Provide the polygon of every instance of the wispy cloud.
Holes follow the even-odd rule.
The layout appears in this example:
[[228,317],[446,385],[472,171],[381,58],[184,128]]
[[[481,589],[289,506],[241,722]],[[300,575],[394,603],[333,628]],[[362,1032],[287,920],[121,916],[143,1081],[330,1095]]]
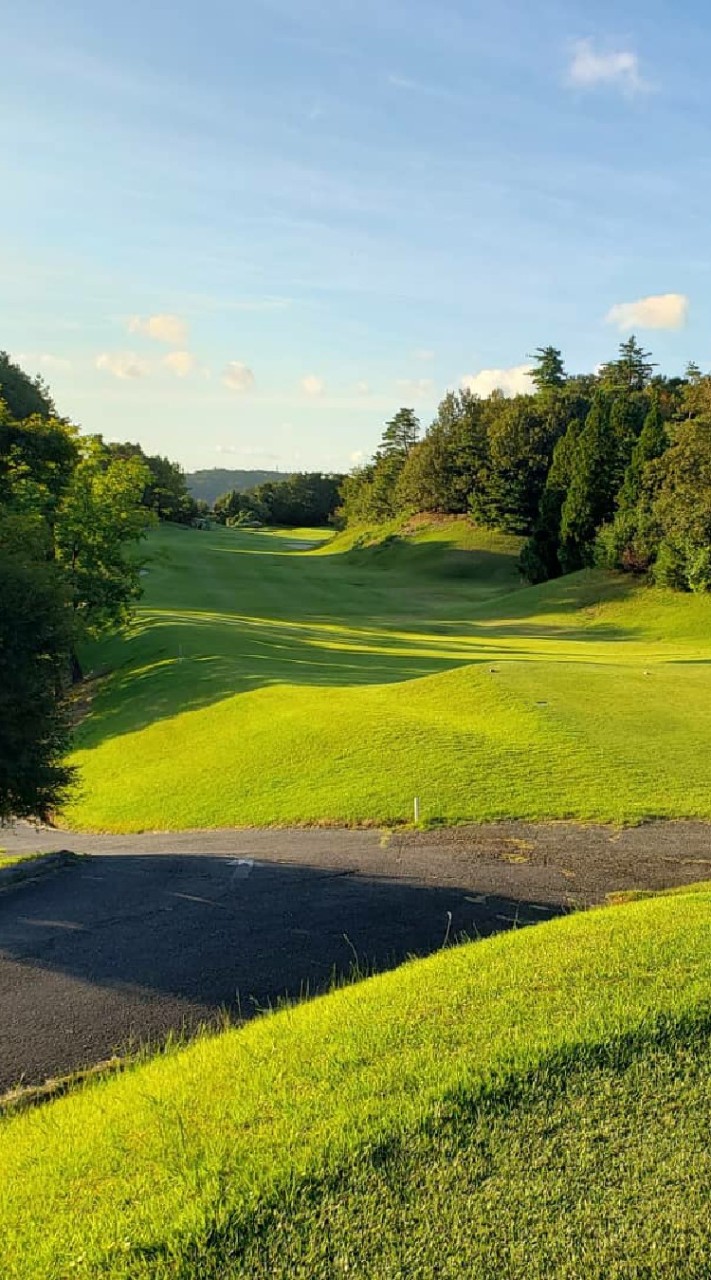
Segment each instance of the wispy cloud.
[[18,363],[24,367],[34,368],[51,373],[69,372],[72,368],[72,362],[68,359],[48,353],[21,353],[14,357]]
[[620,331],[629,331],[639,328],[676,330],[683,327],[688,316],[689,300],[687,296],[679,293],[670,293],[661,295],[653,295],[631,302],[616,304],[610,309],[605,318],[607,323],[617,326]]
[[638,55],[630,50],[612,50],[604,51],[595,48],[593,41],[587,39],[576,42],[573,48],[572,58],[568,69],[567,80],[570,85],[583,88],[594,88],[605,85],[618,88],[629,95],[650,90],[653,86],[641,75]]
[[104,371],[121,380],[134,380],[148,375],[150,371],[150,364],[134,353],[130,352],[104,352],[97,356],[95,363],[97,369]]
[[301,381],[301,387],[303,392],[310,397],[317,397],[323,395],[325,388],[325,382],[322,378],[312,374],[304,377]]
[[500,369],[494,368],[481,370],[477,373],[463,376],[460,383],[461,387],[483,398],[488,396],[494,391],[500,391],[506,396],[529,393],[533,389],[529,374],[533,367],[523,364],[507,368]]
[[128,324],[128,331],[132,333],[138,333],[160,342],[166,343],[177,348],[186,348],[188,339],[188,328],[186,322],[174,314],[162,313],[146,317],[132,316]]
[[430,349],[418,348],[413,353],[415,359],[424,363],[430,363],[434,358],[435,352]]
[[177,377],[184,378],[197,371],[199,366],[197,358],[190,352],[185,350],[171,352],[164,357],[162,363],[167,368]]
[[254,388],[256,381],[253,371],[242,361],[231,361],[227,365],[223,373],[222,381],[229,389],[241,393],[250,391]]
[[426,378],[420,379],[401,379],[397,381],[397,388],[400,393],[414,400],[430,399],[433,395],[435,390],[435,385],[432,379]]

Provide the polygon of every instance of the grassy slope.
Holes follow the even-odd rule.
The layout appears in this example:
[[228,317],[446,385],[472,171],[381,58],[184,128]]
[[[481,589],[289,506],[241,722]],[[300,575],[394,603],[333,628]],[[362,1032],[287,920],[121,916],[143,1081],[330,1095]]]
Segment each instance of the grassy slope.
[[110,640],[91,656],[95,664],[114,670],[80,732],[75,759],[82,769],[83,791],[64,813],[66,824],[112,830],[329,821],[389,821],[409,818],[416,793],[425,819],[457,820],[511,817],[634,820],[653,815],[711,817],[708,761],[711,756],[711,601],[635,586],[629,579],[593,572],[522,590],[515,569],[516,539],[478,532],[458,523],[421,528],[415,540],[362,548],[350,534],[308,553],[293,549],[297,536],[162,529],[153,539],[154,557],[139,622],[129,637]]
[[711,1083],[711,887],[579,915],[446,952],[181,1050],[0,1124],[0,1234],[3,1276],[299,1277],[361,1276],[705,1277],[711,1234],[707,1203],[711,1156],[708,1097]]

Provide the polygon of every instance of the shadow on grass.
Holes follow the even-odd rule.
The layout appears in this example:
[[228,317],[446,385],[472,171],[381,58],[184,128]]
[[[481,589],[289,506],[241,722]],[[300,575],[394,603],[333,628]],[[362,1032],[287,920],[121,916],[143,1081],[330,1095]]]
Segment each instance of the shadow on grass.
[[194,855],[101,856],[80,865],[71,877],[28,885],[0,903],[0,987],[6,991],[5,1026],[12,1029],[0,1042],[0,1093],[24,1078],[29,1083],[78,1070],[136,1044],[216,1021],[225,1010],[233,1017],[248,1017],[285,999],[317,994],[350,975],[355,964],[361,973],[390,969],[413,955],[427,955],[464,935],[473,938],[540,921],[562,911],[556,904],[533,905],[501,896],[474,895],[461,887],[444,888],[317,867]]
[[[77,732],[76,746],[94,746],[111,737],[141,730],[155,722],[269,685],[362,686],[408,681],[462,666],[502,659],[499,641],[504,641],[507,660],[527,660],[542,656],[535,649],[542,640],[619,642],[632,637],[618,626],[595,625],[594,612],[604,597],[624,598],[634,587],[630,580],[592,572],[521,591],[513,554],[497,551],[459,551],[444,539],[413,544],[398,538],[375,547],[327,555],[287,551],[275,536],[225,532],[173,539],[175,546],[157,544],[154,559],[156,579],[147,578],[148,595],[145,609],[127,636],[112,639],[94,651],[93,664],[113,671]],[[584,625],[576,625],[581,608],[591,614]]]

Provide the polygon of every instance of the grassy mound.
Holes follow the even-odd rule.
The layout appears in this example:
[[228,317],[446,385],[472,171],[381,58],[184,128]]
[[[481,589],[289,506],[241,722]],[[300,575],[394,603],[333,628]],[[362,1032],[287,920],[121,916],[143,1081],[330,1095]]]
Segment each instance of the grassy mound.
[[315,536],[162,529],[155,536],[143,607],[130,635],[109,640],[90,654],[91,665],[110,672],[78,734],[74,756],[83,786],[63,816],[67,825],[111,831],[322,822],[393,822],[410,818],[415,794],[425,821],[568,817],[620,821],[656,816],[711,817],[711,600],[649,589],[620,576],[589,571],[537,588],[522,588],[516,569],[517,540],[454,521],[420,525],[409,538],[388,530],[375,546],[366,530],[314,548]]
[[452,950],[174,1052],[0,1124],[0,1243],[3,1276],[226,1277],[331,1276],[705,1277],[711,1234],[706,1198],[711,1168],[709,1089],[711,1082],[711,888],[696,890],[579,915]]

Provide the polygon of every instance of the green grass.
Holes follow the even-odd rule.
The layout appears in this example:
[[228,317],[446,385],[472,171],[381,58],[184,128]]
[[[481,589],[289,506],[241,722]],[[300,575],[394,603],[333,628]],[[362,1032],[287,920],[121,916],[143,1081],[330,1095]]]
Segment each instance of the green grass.
[[27,862],[31,862],[49,856],[47,852],[30,852],[11,854],[7,854],[4,850],[0,849],[0,870],[20,865]]
[[711,1172],[711,889],[703,885],[691,891],[582,914],[454,949],[181,1049],[0,1123],[0,1245],[3,1277],[298,1277],[327,1280],[333,1277],[588,1277],[706,1278],[711,1240],[708,1189]]
[[392,823],[410,819],[414,795],[419,795],[423,821],[571,818],[628,822],[654,816],[711,818],[711,600],[647,588],[624,576],[590,571],[535,588],[523,588],[516,571],[517,539],[475,529],[462,520],[419,525],[413,537],[396,537],[398,530],[348,532],[307,552],[297,549],[324,536],[307,530],[277,534],[162,529],[153,536],[146,592],[137,623],[128,635],[106,641],[88,655],[91,667],[110,672],[77,736],[73,760],[80,768],[81,788],[61,818],[69,826],[115,831],[297,823]]

